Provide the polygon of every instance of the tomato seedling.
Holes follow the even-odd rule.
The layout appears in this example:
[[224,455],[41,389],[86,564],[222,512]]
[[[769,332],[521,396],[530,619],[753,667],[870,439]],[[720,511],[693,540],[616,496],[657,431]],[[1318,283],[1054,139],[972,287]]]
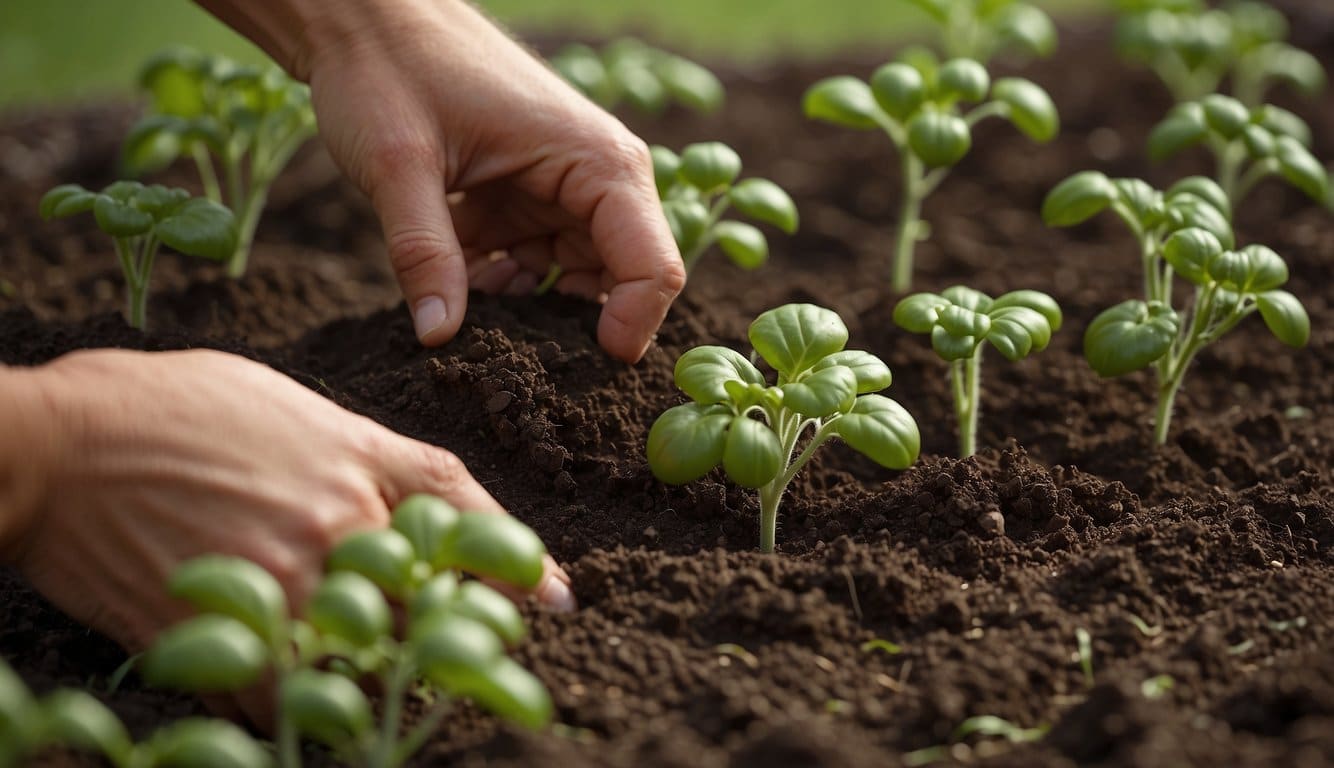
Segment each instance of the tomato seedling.
[[981,362],[985,343],[989,343],[1010,361],[1017,361],[1046,348],[1053,334],[1062,326],[1062,313],[1057,303],[1048,295],[1035,291],[1023,290],[1007,293],[995,299],[965,286],[954,286],[939,293],[920,293],[911,295],[898,302],[893,315],[895,323],[913,333],[930,334],[933,350],[950,365],[951,387],[959,433],[959,456],[965,458],[976,453],[976,434],[980,409]]
[[[918,55],[911,64],[900,62],[889,63],[875,72],[869,83],[850,76],[838,76],[818,82],[805,93],[804,110],[808,117],[856,129],[885,131],[899,152],[903,190],[893,263],[893,288],[902,292],[911,286],[915,243],[928,237],[930,228],[921,219],[922,203],[972,147],[972,127],[988,117],[1006,118],[1032,140],[1047,143],[1059,133],[1059,118],[1055,107],[1045,90],[1023,78],[1002,78],[993,83],[985,67],[970,59],[954,59],[939,65]],[[965,113],[960,102],[978,103]]]
[[[675,365],[674,382],[693,401],[665,411],[650,428],[646,458],[655,477],[669,484],[694,482],[721,464],[728,478],[742,487],[759,490],[761,549],[765,553],[774,551],[777,515],[781,499],[791,481],[824,443],[837,436],[854,449],[889,469],[910,467],[920,452],[920,433],[911,415],[895,401],[875,393],[891,385],[891,372],[881,360],[863,351],[845,349],[849,331],[835,312],[808,304],[790,304],[765,312],[750,325],[748,337],[757,355],[777,371],[777,383],[771,386],[750,359],[726,347],[700,346],[685,352]],[[797,445],[809,431],[810,436],[798,454]]]
[[[228,59],[183,49],[165,52],[151,59],[140,73],[140,84],[151,96],[153,109],[132,128],[123,146],[123,163],[128,173],[139,175],[161,170],[181,156],[190,156],[196,165],[207,198],[231,207],[238,219],[237,245],[227,261],[227,272],[235,278],[244,273],[255,233],[272,184],[299,147],[317,133],[308,88],[273,66],[263,68],[238,64]],[[220,181],[214,162],[223,174]]]
[[[1219,184],[1202,177],[1187,178],[1163,193],[1136,179],[1112,180],[1097,172],[1085,172],[1069,178],[1049,194],[1042,214],[1050,226],[1074,226],[1108,209],[1115,211],[1139,239],[1144,273],[1144,298],[1123,302],[1101,313],[1085,331],[1084,354],[1099,376],[1114,377],[1153,366],[1157,377],[1158,402],[1154,422],[1155,443],[1166,443],[1174,402],[1187,370],[1199,351],[1257,311],[1273,334],[1287,346],[1304,347],[1310,337],[1310,319],[1298,299],[1280,288],[1288,279],[1288,269],[1282,258],[1268,247],[1253,245],[1236,250],[1229,220],[1231,208]],[[1193,301],[1182,312],[1174,308],[1173,280],[1177,275],[1193,286]]]
[[[542,578],[545,549],[533,531],[507,515],[460,513],[439,498],[418,495],[397,505],[390,528],[353,534],[330,553],[327,575],[305,607],[304,619],[291,619],[283,590],[271,574],[247,560],[210,555],[185,564],[172,577],[171,592],[204,613],[163,633],[143,659],[142,674],[155,684],[201,693],[237,691],[271,672],[276,682],[277,751],[280,768],[300,765],[298,739],[303,736],[331,748],[342,760],[373,768],[402,765],[440,725],[454,698],[466,698],[506,719],[536,729],[551,717],[552,703],[542,683],[504,653],[527,633],[520,613],[508,599],[479,581],[460,581],[461,571],[531,589]],[[404,701],[419,678],[430,686],[426,713],[405,735],[400,733]],[[365,675],[377,678],[385,695],[377,724],[371,705],[355,681]],[[395,634],[390,598],[406,608],[406,632]]]
[[656,181],[664,212],[689,273],[708,249],[716,242],[733,262],[744,269],[755,269],[767,261],[769,253],[768,241],[762,231],[747,223],[721,219],[731,207],[758,221],[772,225],[789,234],[795,233],[799,224],[798,211],[790,196],[774,182],[759,177],[737,181],[742,169],[741,159],[734,150],[722,143],[708,142],[689,145],[678,155],[667,147],[655,146],[651,148]]
[[941,48],[947,57],[971,59],[986,63],[999,54],[1012,53],[1024,56],[1049,57],[1057,48],[1057,33],[1054,23],[1044,11],[1032,4],[1015,0],[910,0],[911,4],[924,11],[938,28]]
[[99,228],[113,239],[126,282],[127,296],[126,316],[130,325],[141,330],[145,328],[148,291],[151,272],[160,246],[166,245],[183,254],[223,262],[233,254],[237,237],[237,225],[233,214],[221,205],[203,198],[193,198],[183,189],[171,189],[158,185],[147,186],[131,181],[117,181],[96,193],[75,184],[59,185],[45,194],[39,205],[40,216],[47,220],[91,212]]
[[1284,15],[1265,3],[1246,0],[1230,2],[1213,10],[1202,0],[1118,0],[1119,18],[1116,29],[1116,46],[1123,58],[1150,68],[1179,102],[1194,101],[1217,91],[1225,79],[1230,79],[1234,96],[1251,108],[1262,104],[1270,87],[1285,82],[1312,96],[1324,88],[1326,76],[1321,63],[1312,55],[1287,43],[1289,28]]
[[1149,139],[1149,155],[1158,162],[1192,146],[1205,145],[1216,158],[1218,182],[1235,208],[1262,179],[1277,175],[1319,203],[1328,202],[1330,181],[1327,170],[1311,153],[1312,136],[1310,128],[1301,118],[1286,110],[1270,105],[1250,109],[1231,97],[1214,94],[1201,100],[1178,105],[1152,132]]
[[611,111],[626,101],[640,111],[654,114],[661,113],[670,103],[678,103],[697,112],[708,113],[719,109],[725,98],[725,90],[718,78],[706,68],[683,57],[651,47],[636,39],[624,38],[606,45],[600,52],[584,44],[568,45],[552,57],[549,62],[565,79],[597,104]]

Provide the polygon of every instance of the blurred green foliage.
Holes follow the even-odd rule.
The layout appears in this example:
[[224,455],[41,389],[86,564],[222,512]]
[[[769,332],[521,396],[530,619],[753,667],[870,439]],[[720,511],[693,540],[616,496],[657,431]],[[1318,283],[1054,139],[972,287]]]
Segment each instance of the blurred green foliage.
[[[785,56],[815,57],[852,45],[870,48],[897,42],[924,29],[924,16],[904,0],[678,0],[668,3],[655,0],[480,0],[479,4],[519,34],[570,39],[598,38],[628,33],[646,35],[666,47],[697,56],[757,59]],[[262,54],[187,0],[0,0],[0,107],[57,101],[130,90],[137,68],[150,55],[174,42],[245,60],[262,60]],[[1099,0],[1046,0],[1038,4],[1055,11],[1097,6]]]

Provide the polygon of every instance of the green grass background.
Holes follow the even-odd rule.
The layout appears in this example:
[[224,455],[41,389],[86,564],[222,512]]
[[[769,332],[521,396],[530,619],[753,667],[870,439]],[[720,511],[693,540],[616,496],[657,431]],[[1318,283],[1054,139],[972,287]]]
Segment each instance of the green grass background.
[[[663,45],[698,56],[755,59],[784,56],[815,57],[843,46],[892,43],[923,31],[924,17],[904,0],[479,0],[479,4],[520,34],[606,36],[629,31],[646,34]],[[187,0],[0,0],[0,107],[55,102],[128,90],[138,66],[147,56],[174,42],[248,59],[263,58],[257,50]],[[1099,0],[1037,0],[1054,13],[1093,7]]]

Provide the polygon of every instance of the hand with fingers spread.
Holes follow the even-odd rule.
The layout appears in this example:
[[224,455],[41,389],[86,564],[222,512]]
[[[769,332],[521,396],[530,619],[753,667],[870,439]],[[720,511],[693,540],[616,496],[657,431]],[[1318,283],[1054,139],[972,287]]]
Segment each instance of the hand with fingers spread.
[[423,343],[436,346],[454,337],[462,322],[469,286],[486,291],[530,292],[555,264],[561,269],[556,289],[604,301],[598,339],[608,353],[632,363],[642,356],[686,278],[679,254],[661,211],[647,147],[614,118],[587,100],[462,0],[386,0],[370,3],[347,0],[200,0],[203,5],[256,41],[298,78],[309,82],[323,140],[346,174],[368,194],[382,222],[390,256]]
[[[107,350],[75,353],[32,370],[0,368],[0,414],[9,429],[0,440],[0,560],[14,565],[37,589],[74,618],[101,631],[131,650],[143,649],[164,628],[189,614],[185,606],[167,596],[165,585],[177,564],[212,551],[252,559],[280,579],[292,605],[303,605],[320,576],[329,549],[350,532],[387,525],[391,506],[417,491],[438,495],[464,510],[505,512],[450,452],[396,434],[363,417],[354,415],[265,366],[231,355],[209,351],[150,353]],[[546,575],[536,591],[538,598],[561,610],[574,608],[567,577],[549,558]]]

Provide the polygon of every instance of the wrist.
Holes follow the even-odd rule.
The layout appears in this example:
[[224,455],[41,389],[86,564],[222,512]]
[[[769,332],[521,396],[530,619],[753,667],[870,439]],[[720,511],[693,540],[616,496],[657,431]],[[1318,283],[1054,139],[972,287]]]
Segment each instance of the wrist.
[[64,403],[68,399],[62,376],[51,363],[38,368],[0,367],[0,422],[7,426],[0,438],[0,563],[15,563],[21,557],[24,546],[52,491],[54,471],[74,442],[73,433],[77,418]]

